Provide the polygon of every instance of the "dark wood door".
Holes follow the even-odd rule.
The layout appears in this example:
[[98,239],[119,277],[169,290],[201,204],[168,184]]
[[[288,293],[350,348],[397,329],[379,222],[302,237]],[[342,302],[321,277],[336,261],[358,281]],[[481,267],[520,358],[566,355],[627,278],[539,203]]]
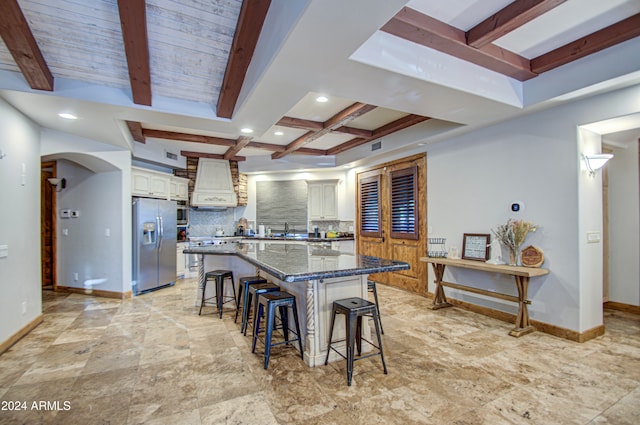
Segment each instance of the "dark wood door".
[[419,258],[426,255],[427,244],[426,219],[426,156],[422,154],[384,164],[358,174],[357,183],[357,253],[407,262],[411,266],[409,270],[371,275],[371,279],[422,294],[427,292],[427,276],[425,263],[420,262]]
[[43,162],[41,166],[41,259],[42,287],[50,287],[55,290],[56,283],[56,213],[56,192],[54,188],[47,179],[56,177],[56,162]]

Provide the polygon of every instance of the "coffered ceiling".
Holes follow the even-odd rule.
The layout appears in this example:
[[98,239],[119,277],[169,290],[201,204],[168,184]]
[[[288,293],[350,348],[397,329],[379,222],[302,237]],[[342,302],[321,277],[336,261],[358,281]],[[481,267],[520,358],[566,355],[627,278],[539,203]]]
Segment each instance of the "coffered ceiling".
[[[317,166],[360,160],[372,152],[362,148],[385,138],[385,152],[417,142],[429,143],[449,133],[477,128],[565,98],[588,95],[604,88],[638,83],[639,65],[627,52],[637,48],[640,31],[640,0],[394,0],[375,2],[364,0],[119,0],[5,0],[0,5],[0,96],[43,126],[133,150],[138,143],[160,144],[187,156],[207,156],[251,162],[256,168],[269,162],[292,163],[291,157],[317,158]],[[74,112],[80,119],[70,122],[58,118],[58,112]],[[315,101],[320,94],[329,98],[324,104]]]

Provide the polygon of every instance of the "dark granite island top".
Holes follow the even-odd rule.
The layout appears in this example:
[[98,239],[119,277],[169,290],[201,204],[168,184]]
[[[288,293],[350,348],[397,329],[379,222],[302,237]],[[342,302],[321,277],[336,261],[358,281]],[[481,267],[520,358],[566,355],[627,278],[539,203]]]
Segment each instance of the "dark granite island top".
[[[410,267],[408,263],[361,255],[347,253],[315,246],[311,243],[305,245],[295,244],[271,244],[260,241],[221,245],[213,245],[187,248],[183,252],[189,254],[214,255],[236,255],[273,276],[285,282],[298,282],[312,280],[327,279],[348,276],[365,275],[383,272],[406,270]],[[325,258],[332,257],[335,261],[325,262],[314,261],[314,258]]]

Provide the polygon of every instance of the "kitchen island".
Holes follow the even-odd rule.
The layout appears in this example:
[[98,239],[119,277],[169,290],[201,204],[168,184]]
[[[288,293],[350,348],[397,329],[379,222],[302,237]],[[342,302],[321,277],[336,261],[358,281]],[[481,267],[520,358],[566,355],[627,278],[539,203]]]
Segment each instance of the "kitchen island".
[[[244,241],[239,244],[192,247],[184,250],[184,253],[200,255],[199,274],[200,284],[203,285],[205,269],[222,268],[220,260],[226,258],[229,264],[227,268],[237,273],[246,273],[248,267],[253,267],[261,275],[279,285],[282,289],[295,295],[297,299],[303,341],[305,362],[310,366],[323,365],[327,350],[331,311],[333,300],[354,297],[367,298],[367,278],[369,274],[410,269],[408,263],[355,254],[326,248],[321,244],[310,243],[302,244],[273,244],[262,241]],[[344,334],[344,324],[337,321],[335,332],[336,338],[339,331]],[[340,358],[332,355],[330,361]]]

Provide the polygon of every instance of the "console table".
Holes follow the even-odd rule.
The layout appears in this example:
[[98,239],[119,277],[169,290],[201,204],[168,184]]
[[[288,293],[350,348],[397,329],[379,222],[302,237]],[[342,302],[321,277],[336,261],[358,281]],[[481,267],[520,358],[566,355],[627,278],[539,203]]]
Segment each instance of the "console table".
[[[532,332],[536,329],[530,324],[527,305],[532,303],[527,297],[529,278],[549,274],[549,269],[489,264],[484,262],[471,260],[441,258],[421,257],[420,261],[431,263],[435,274],[435,295],[432,309],[438,309],[452,306],[446,299],[443,287],[448,287],[498,298],[517,303],[519,308],[515,323],[515,328],[510,331],[508,335],[518,337]],[[510,295],[445,281],[442,280],[447,265],[453,267],[510,275],[514,277],[518,294],[517,296]]]

